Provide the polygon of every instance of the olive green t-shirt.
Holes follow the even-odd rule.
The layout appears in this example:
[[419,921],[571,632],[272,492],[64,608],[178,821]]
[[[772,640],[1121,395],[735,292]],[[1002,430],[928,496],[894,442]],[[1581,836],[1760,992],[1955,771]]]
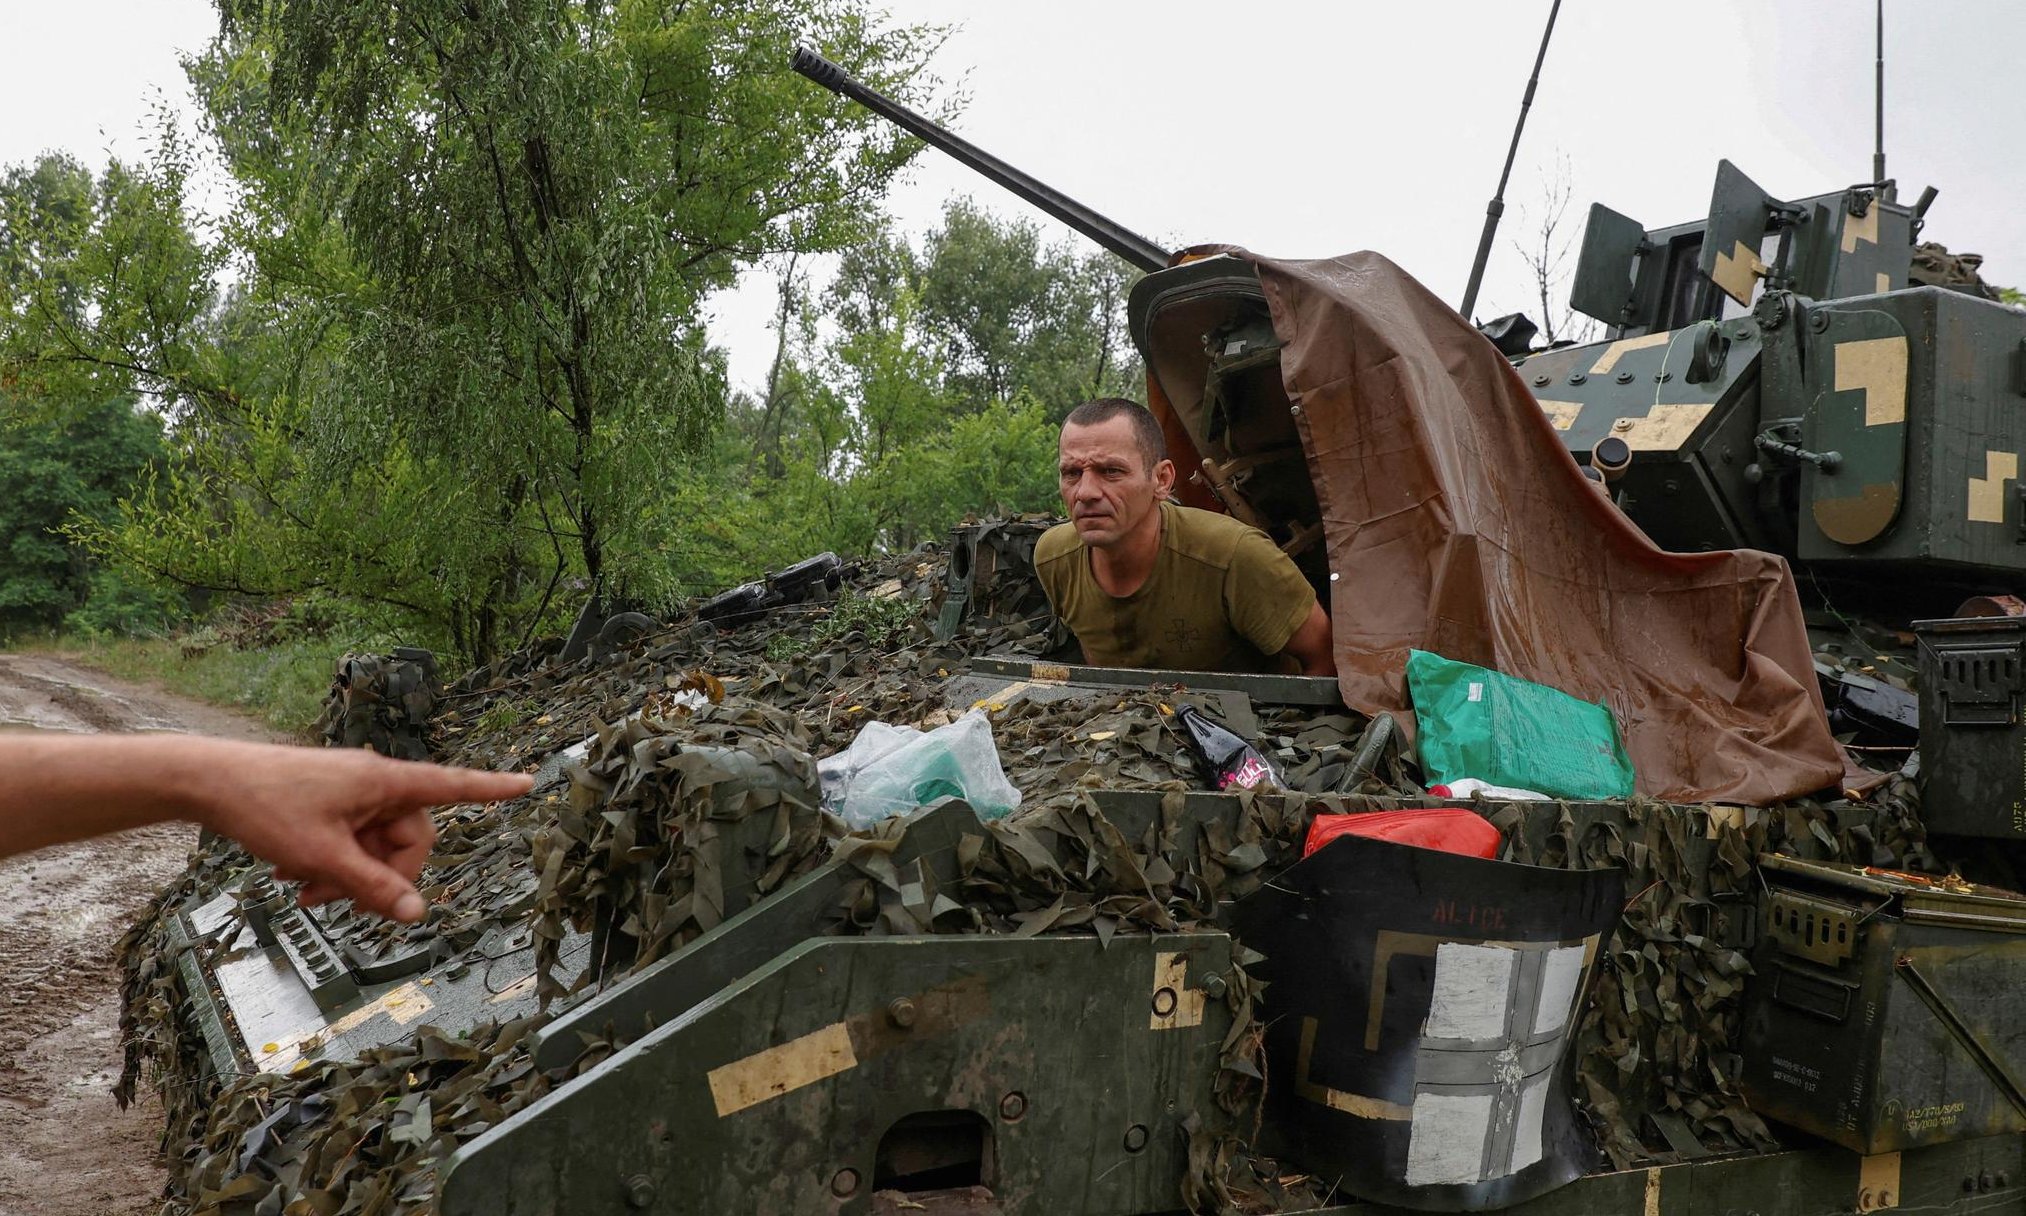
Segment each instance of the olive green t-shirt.
[[1077,637],[1090,665],[1199,671],[1272,672],[1288,667],[1279,656],[1316,603],[1314,591],[1295,565],[1265,534],[1226,515],[1162,502],[1162,547],[1147,581],[1129,596],[1115,597],[1102,590],[1091,569],[1089,551],[1069,522],[1050,529],[1034,550],[1037,576],[1056,614]]

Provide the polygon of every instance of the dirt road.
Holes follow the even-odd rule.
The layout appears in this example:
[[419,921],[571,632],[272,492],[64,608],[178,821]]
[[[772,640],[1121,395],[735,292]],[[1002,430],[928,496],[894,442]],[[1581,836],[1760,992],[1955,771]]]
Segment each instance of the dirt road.
[[[0,861],[0,1216],[138,1216],[156,1211],[165,1174],[155,1152],[162,1118],[152,1093],[121,1113],[109,1094],[120,1068],[118,980],[110,958],[114,943],[156,890],[181,871],[196,830],[167,825]],[[249,739],[273,738],[264,727],[226,711],[120,681],[53,658],[0,653],[0,730],[175,731]]]

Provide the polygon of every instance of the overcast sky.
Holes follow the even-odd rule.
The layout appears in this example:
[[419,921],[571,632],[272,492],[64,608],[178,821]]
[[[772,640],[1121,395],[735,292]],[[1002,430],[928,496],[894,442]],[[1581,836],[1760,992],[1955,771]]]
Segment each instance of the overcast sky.
[[[1451,301],[1459,300],[1549,2],[1123,0],[891,0],[893,19],[954,27],[933,69],[969,100],[955,126],[966,138],[1162,243],[1233,242],[1276,256],[1321,256],[1368,248],[1386,253]],[[1825,193],[1871,175],[1873,0],[1565,0],[1508,192],[1508,211],[1477,315],[1533,308],[1524,266],[1512,248],[1558,159],[1566,158],[1575,198],[1570,223],[1598,200],[1655,228],[1704,214],[1718,159],[1727,157],[1777,197]],[[1887,0],[1886,145],[1889,172],[1909,200],[1929,183],[1942,190],[1925,234],[1959,251],[1981,252],[1993,282],[2026,285],[2026,91],[2016,67],[2026,44],[2026,5],[2013,0]],[[63,147],[92,162],[143,151],[153,99],[189,106],[176,55],[208,39],[216,19],[207,0],[0,0],[0,164]],[[712,302],[712,333],[733,351],[735,382],[758,383],[771,354],[769,289],[759,279]],[[949,196],[968,193],[1007,213],[1024,206],[931,151],[890,203],[908,229],[930,227]]]

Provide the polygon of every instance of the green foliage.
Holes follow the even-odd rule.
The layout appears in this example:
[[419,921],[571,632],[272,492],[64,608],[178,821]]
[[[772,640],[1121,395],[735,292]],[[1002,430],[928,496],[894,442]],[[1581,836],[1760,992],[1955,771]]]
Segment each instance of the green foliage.
[[[38,610],[88,631],[148,628],[169,605],[140,584],[328,605],[419,642],[477,660],[566,624],[591,586],[653,607],[830,549],[855,554],[913,547],[974,513],[1048,509],[1056,423],[1078,400],[1139,391],[1139,369],[1122,329],[1128,267],[958,200],[922,241],[899,238],[876,215],[876,202],[919,145],[863,110],[788,71],[789,48],[806,39],[876,86],[917,105],[935,86],[919,72],[938,31],[884,24],[865,0],[422,0],[393,9],[334,0],[220,0],[221,36],[188,66],[205,106],[202,149],[167,127],[147,161],[91,172],[59,156],[0,175],[0,268],[13,288],[0,314],[0,385],[40,417],[75,421],[80,402],[145,398],[167,426],[166,451],[108,508],[71,517],[66,554],[76,571],[69,599]],[[701,323],[702,300],[760,259],[781,268],[778,355],[759,400],[733,394]],[[209,227],[188,213],[185,189],[201,155],[216,155],[234,182],[233,211]],[[813,292],[806,254],[838,254],[836,282]],[[97,585],[104,603],[77,611],[78,589]]]
[[[499,3],[429,0],[395,9],[330,0],[221,0],[221,37],[189,66],[237,198],[216,239],[199,239],[182,205],[194,151],[171,130],[147,166],[113,165],[96,183],[69,161],[23,176],[36,219],[0,222],[0,258],[27,286],[5,314],[0,353],[8,379],[59,405],[83,382],[156,394],[171,421],[178,459],[88,539],[96,551],[178,585],[262,596],[320,590],[394,608],[478,658],[568,617],[580,578],[648,598],[680,590],[657,510],[708,446],[726,405],[723,358],[703,340],[698,302],[768,253],[842,249],[868,228],[874,202],[918,146],[867,112],[811,86],[786,68],[792,45],[807,39],[873,83],[908,98],[931,83],[917,73],[936,32],[880,25],[861,0],[644,0]],[[227,298],[215,288],[228,261],[240,269],[241,293]]]
[[944,387],[972,410],[1021,397],[1035,399],[1057,422],[1080,401],[1106,395],[1139,395],[1138,374],[1124,330],[1124,301],[1135,274],[1125,263],[1108,254],[1067,245],[1043,246],[1032,223],[1001,220],[966,200],[955,200],[946,207],[941,227],[928,236],[918,279],[925,339],[945,368]]
[[837,58],[903,94],[934,34],[877,28],[854,0],[582,3],[565,0],[489,6],[430,0],[391,11],[334,0],[222,0],[225,35],[202,74],[255,223],[243,229],[257,262],[279,282],[300,247],[335,225],[343,264],[288,284],[292,304],[342,325],[346,346],[314,393],[318,416],[355,460],[396,437],[421,467],[443,468],[497,533],[521,538],[486,555],[471,592],[491,601],[532,568],[606,575],[650,592],[661,567],[645,558],[659,538],[636,531],[635,504],[666,483],[678,457],[698,451],[723,408],[721,360],[704,347],[695,311],[704,293],[729,283],[741,263],[778,250],[823,250],[849,243],[914,144],[868,114],[810,87],[785,66],[797,40],[818,37]]
[[76,161],[56,154],[0,172],[0,264],[9,294],[0,317],[0,386],[17,405],[44,413],[136,395],[153,398],[171,418],[193,410],[230,411],[237,399],[220,358],[215,278],[225,261],[225,251],[198,241],[182,201],[192,152],[173,130],[165,130],[153,160],[143,167],[114,162],[96,179]]
[[[110,599],[124,594],[124,583],[106,571],[95,571],[87,553],[66,531],[114,515],[117,501],[166,453],[159,419],[122,400],[103,400],[60,413],[38,411],[0,424],[0,523],[0,629],[55,626],[94,596],[108,597],[98,609],[116,616],[122,611]],[[157,606],[173,611],[172,602]]]
[[661,548],[677,585],[691,592],[712,591],[825,550],[856,554],[904,550],[924,541],[941,539],[967,516],[1051,510],[1057,506],[1054,470],[1057,426],[1037,404],[994,405],[979,414],[942,420],[941,429],[918,436],[871,465],[840,461],[841,472],[828,473],[822,460],[799,452],[779,478],[749,477],[745,451],[734,439],[721,439],[715,455],[694,465],[665,498],[642,508],[666,537]]
[[782,279],[781,346],[764,401],[735,401],[712,461],[691,470],[685,494],[664,505],[672,512],[701,521],[669,557],[690,583],[719,585],[827,548],[851,553],[903,549],[940,536],[968,515],[1049,510],[1057,501],[1053,471],[1057,425],[1075,404],[1098,395],[1139,395],[1140,369],[1123,335],[1123,303],[1133,272],[1107,254],[1043,246],[1033,225],[1001,219],[960,200],[917,248],[885,229],[843,253],[837,276],[821,296],[826,324],[815,326],[792,264]]
[[974,415],[957,419],[944,429],[897,450],[860,478],[871,516],[884,534],[906,544],[941,536],[968,515],[1010,514],[1058,507],[1055,470],[1058,424],[1045,409],[1034,403],[1013,405],[997,403]]
[[30,647],[51,649],[124,678],[155,682],[185,696],[252,714],[274,729],[308,742],[330,687],[337,658],[349,651],[383,653],[398,644],[436,644],[437,640],[415,635],[412,619],[399,612],[346,597],[315,593],[280,602],[231,601],[217,606],[200,626],[190,629],[182,612],[162,617],[159,586],[125,577],[117,569],[97,571],[92,599],[65,621],[63,639],[25,640]]
[[272,606],[264,627],[251,631],[256,642],[277,641],[318,640],[341,643],[344,648],[382,650],[403,644],[440,647],[444,639],[417,635],[412,622],[396,609],[316,590]]
[[535,715],[538,707],[532,700],[524,697],[502,697],[489,705],[474,721],[471,729],[470,738],[475,740],[510,729]]
[[922,619],[923,609],[918,601],[904,597],[847,595],[836,602],[829,612],[805,632],[785,631],[769,642],[766,653],[769,658],[780,660],[817,651],[855,633],[860,635],[864,645],[875,650],[888,650],[899,644],[912,627]]
[[161,637],[189,619],[189,605],[182,594],[159,583],[116,568],[93,569],[85,602],[64,616],[61,623],[64,633],[83,638],[120,637]]
[[[885,231],[846,254],[825,298],[841,333],[828,352],[839,382],[861,408],[895,410],[879,402],[876,389],[888,384],[898,355],[884,347],[897,343],[913,353],[911,372],[936,388],[942,404],[973,413],[995,402],[1032,399],[1056,422],[1079,402],[1104,395],[1138,396],[1142,389],[1142,372],[1124,329],[1124,301],[1137,272],[1109,254],[1068,244],[1044,246],[1033,223],[1000,218],[964,198],[948,203],[940,226],[926,236],[919,251]],[[885,364],[867,366],[884,351]],[[884,382],[873,377],[880,369],[890,374]]]
[[14,165],[0,172],[0,281],[9,286],[8,310],[16,313],[38,303],[69,319],[83,315],[83,301],[77,283],[61,278],[50,281],[40,301],[20,290],[36,277],[38,266],[66,264],[76,258],[95,204],[95,184],[88,169],[74,159],[61,153],[48,153],[31,165]]
[[96,551],[178,584],[262,599],[323,591],[406,613],[412,627],[465,653],[484,649],[529,593],[528,580],[512,580],[500,567],[521,536],[492,510],[491,483],[450,476],[443,464],[419,459],[404,445],[390,443],[373,463],[327,460],[284,420],[296,412],[285,405],[252,412],[236,432],[185,436],[181,460],[138,490],[115,522],[87,534]]

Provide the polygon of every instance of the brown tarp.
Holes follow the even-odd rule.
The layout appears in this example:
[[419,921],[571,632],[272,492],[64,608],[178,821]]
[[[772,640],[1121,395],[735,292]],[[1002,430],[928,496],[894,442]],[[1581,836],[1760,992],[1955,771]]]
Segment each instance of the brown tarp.
[[1230,251],[1256,264],[1281,342],[1284,387],[1295,404],[1325,527],[1331,571],[1335,654],[1345,700],[1366,713],[1405,709],[1404,667],[1410,647],[1492,668],[1608,705],[1620,724],[1642,794],[1668,800],[1766,804],[1835,786],[1845,775],[1844,756],[1829,732],[1792,575],[1782,557],[1749,550],[1687,554],[1662,551],[1586,480],[1512,366],[1456,312],[1390,261],[1372,252],[1313,261],[1278,261]]

